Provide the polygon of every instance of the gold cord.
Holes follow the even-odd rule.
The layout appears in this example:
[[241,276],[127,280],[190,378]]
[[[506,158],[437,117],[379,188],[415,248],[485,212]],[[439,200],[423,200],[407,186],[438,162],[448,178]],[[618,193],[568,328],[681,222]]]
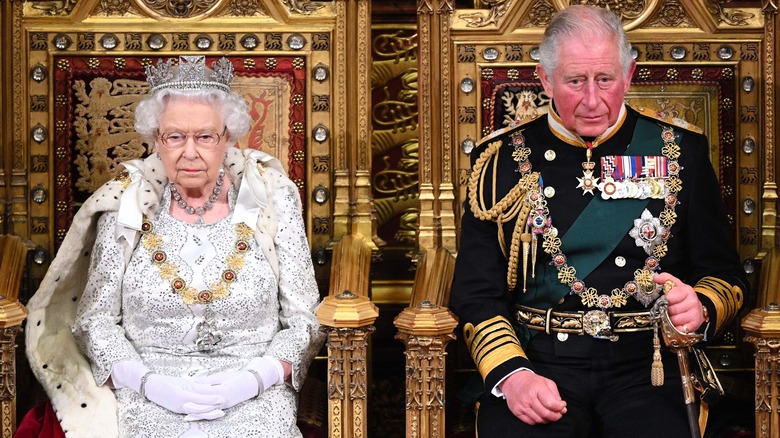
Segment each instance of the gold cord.
[[[531,172],[523,175],[515,186],[499,201],[489,209],[485,209],[484,191],[477,192],[478,187],[483,187],[487,169],[486,162],[492,157],[494,161],[494,169],[497,168],[497,153],[503,144],[500,139],[489,144],[475,162],[468,185],[469,199],[470,208],[475,217],[481,220],[489,220],[497,223],[499,244],[505,257],[508,257],[507,282],[509,289],[514,288],[517,282],[517,270],[520,257],[521,243],[524,228],[531,209],[530,203],[524,201],[529,189],[538,188],[539,172]],[[516,218],[516,220],[508,256],[506,249],[503,228],[503,224]],[[493,196],[495,200],[496,188],[496,178],[494,172],[493,181]]]

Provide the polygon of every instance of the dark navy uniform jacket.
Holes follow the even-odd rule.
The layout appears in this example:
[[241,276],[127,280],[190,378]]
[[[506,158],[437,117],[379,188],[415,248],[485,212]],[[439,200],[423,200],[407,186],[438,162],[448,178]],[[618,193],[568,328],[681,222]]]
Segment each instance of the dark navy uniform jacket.
[[[680,150],[679,162],[682,185],[675,210],[676,216],[667,244],[668,252],[660,261],[660,271],[670,273],[695,288],[710,317],[708,333],[710,337],[736,315],[748,287],[722,205],[718,182],[711,163],[708,143],[705,136],[683,124],[654,117],[626,106],[624,116],[592,150],[595,176],[601,176],[601,157],[633,155],[631,145],[638,122],[673,128]],[[523,266],[518,267],[517,286],[510,290],[507,284],[508,261],[499,244],[497,224],[490,220],[477,220],[467,199],[465,204],[450,305],[464,329],[464,338],[488,389],[492,388],[509,373],[521,367],[533,368],[523,348],[524,331],[513,317],[513,307],[518,304],[544,309],[552,307],[557,311],[587,311],[578,296],[569,294],[571,288],[559,282],[541,282],[547,270],[556,270],[550,263],[551,257],[542,250],[540,238],[534,278],[526,277],[527,291],[523,294]],[[496,156],[486,159],[484,177],[477,189],[488,208],[503,198],[519,181],[518,162],[513,157],[512,134],[520,131],[530,152],[529,160],[534,172],[540,172],[542,188],[552,187],[555,195],[546,197],[550,216],[562,239],[562,248],[572,266],[578,267],[577,259],[588,255],[592,248],[567,247],[567,231],[599,193],[584,194],[576,179],[583,176],[582,164],[586,159],[586,151],[580,139],[547,120],[558,118],[552,113],[494,133],[482,140],[472,153],[472,166],[492,143],[503,142]],[[633,279],[633,272],[642,267],[648,255],[629,233],[639,215],[628,217],[613,214],[599,215],[591,213],[597,230],[618,230],[622,235],[583,281],[603,295]],[[664,208],[664,199],[649,199],[645,207],[656,218]],[[613,311],[639,311],[648,308],[630,296],[626,305]],[[512,221],[503,225],[506,248],[510,248],[510,241],[515,225]],[[613,199],[605,201],[612,208],[628,205],[635,200]],[[625,262],[622,268],[614,261],[621,256]],[[652,332],[642,332],[650,344]],[[659,152],[663,142],[658,136]]]

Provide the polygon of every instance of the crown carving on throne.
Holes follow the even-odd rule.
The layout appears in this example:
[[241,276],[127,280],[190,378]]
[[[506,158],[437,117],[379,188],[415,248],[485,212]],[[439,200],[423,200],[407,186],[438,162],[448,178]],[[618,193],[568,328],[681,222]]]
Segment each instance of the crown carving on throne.
[[215,88],[229,93],[234,74],[234,68],[232,64],[227,58],[223,57],[211,64],[211,70],[206,67],[205,57],[201,55],[193,56],[179,56],[178,65],[174,65],[175,59],[171,58],[166,61],[159,60],[156,67],[152,65],[146,67],[147,80],[153,93],[163,89],[192,90],[211,89]]

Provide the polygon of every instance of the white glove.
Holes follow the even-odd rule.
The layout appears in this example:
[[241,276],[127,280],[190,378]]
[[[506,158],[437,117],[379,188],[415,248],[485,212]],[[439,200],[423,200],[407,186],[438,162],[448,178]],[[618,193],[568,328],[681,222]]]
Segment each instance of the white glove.
[[111,377],[114,388],[118,389],[126,387],[138,393],[143,376],[149,372],[149,368],[140,361],[136,360],[128,360],[115,363],[112,367]]
[[271,386],[284,383],[284,370],[280,361],[271,357],[258,357],[251,360],[244,368],[248,371],[252,372],[258,381],[258,385],[262,385],[259,394],[270,388]]
[[[224,399],[217,395],[212,394],[208,385],[200,384],[194,381],[176,377],[163,376],[158,374],[150,374],[149,368],[140,361],[128,360],[115,363],[112,367],[111,378],[115,388],[128,388],[138,393],[149,400],[175,413],[198,415],[204,419],[220,418],[225,413],[219,410],[219,405],[224,403]],[[147,375],[142,394],[141,389],[143,377]]]
[[210,387],[192,380],[182,378],[152,374],[146,381],[143,395],[149,400],[173,412],[183,414],[209,414],[203,419],[212,419],[222,417],[225,413],[218,410],[220,406],[225,403],[225,399],[212,391]]
[[268,357],[259,357],[251,360],[243,370],[222,372],[196,379],[200,383],[211,385],[209,394],[219,395],[225,399],[224,403],[218,406],[222,409],[226,409],[252,398],[256,397],[273,385],[283,383],[284,375],[281,363],[276,359]]
[[220,396],[225,401],[217,407],[224,410],[240,403],[255,397],[259,394],[258,382],[254,375],[248,371],[243,370],[239,371],[226,371],[203,377],[197,379],[198,382],[209,386],[208,393]]

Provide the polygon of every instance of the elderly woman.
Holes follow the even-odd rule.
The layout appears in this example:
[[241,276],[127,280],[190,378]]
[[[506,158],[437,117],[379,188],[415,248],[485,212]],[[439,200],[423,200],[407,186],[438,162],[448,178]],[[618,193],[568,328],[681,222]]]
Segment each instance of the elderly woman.
[[98,190],[82,207],[38,292],[31,301],[27,345],[32,367],[47,390],[64,430],[71,436],[183,437],[288,437],[301,435],[296,426],[296,400],[308,366],[322,342],[313,311],[319,297],[302,219],[301,205],[296,186],[287,178],[278,161],[260,151],[235,149],[236,141],[247,132],[251,121],[245,101],[229,88],[234,67],[224,58],[208,69],[202,56],[182,57],[177,68],[169,61],[146,69],[152,93],[136,107],[136,130],[155,146],[156,153],[145,159],[123,163],[127,171]]

